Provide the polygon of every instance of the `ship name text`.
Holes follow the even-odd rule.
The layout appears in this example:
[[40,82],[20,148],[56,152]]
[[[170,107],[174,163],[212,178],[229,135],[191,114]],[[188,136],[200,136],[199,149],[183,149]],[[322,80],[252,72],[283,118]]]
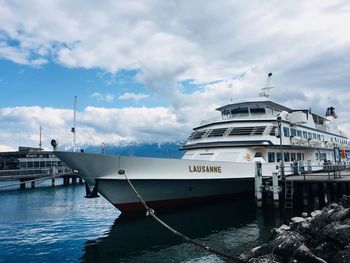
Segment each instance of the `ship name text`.
[[193,173],[221,173],[221,166],[199,166],[189,165],[189,172]]

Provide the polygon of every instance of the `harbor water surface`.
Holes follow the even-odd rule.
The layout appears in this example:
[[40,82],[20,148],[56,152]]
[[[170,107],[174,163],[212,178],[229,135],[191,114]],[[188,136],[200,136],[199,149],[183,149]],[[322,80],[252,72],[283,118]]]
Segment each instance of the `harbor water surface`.
[[[47,186],[34,189],[18,190],[0,190],[0,262],[226,262],[224,260],[180,239],[169,232],[152,219],[147,217],[129,218],[121,215],[119,211],[103,198],[88,199],[84,198],[85,190],[83,185],[76,185],[49,187],[47,182]],[[226,202],[205,205],[159,214],[159,217],[179,231],[189,236],[231,255],[237,255],[269,239],[271,228],[280,224],[281,220],[278,211],[271,209],[264,210],[256,209],[252,198],[245,198],[240,200],[231,200]]]

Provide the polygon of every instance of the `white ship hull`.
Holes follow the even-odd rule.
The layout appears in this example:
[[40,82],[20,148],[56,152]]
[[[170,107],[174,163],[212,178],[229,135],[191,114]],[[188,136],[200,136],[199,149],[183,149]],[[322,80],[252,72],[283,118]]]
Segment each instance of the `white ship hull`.
[[[57,156],[74,170],[78,170],[80,175],[90,184],[98,184],[98,192],[108,200],[122,212],[128,212],[142,210],[143,208],[123,175],[118,174],[118,170],[124,170],[126,175],[132,182],[139,193],[152,208],[173,206],[220,198],[236,195],[240,195],[254,192],[254,185],[255,163],[245,163],[223,162],[190,160],[157,158],[147,158],[120,156],[98,155],[94,154],[63,152],[57,152]],[[271,175],[276,166],[273,165],[263,164],[263,168],[264,174]]]

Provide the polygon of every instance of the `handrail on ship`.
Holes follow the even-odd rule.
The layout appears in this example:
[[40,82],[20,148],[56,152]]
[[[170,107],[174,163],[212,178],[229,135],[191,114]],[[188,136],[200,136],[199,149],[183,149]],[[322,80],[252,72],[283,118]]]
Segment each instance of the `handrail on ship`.
[[242,119],[246,118],[253,119],[258,119],[271,118],[275,118],[278,116],[271,114],[254,115],[250,114],[237,114],[235,115],[227,118],[219,117],[211,118],[206,120],[202,120],[200,123],[200,125],[204,125],[215,122],[230,120],[235,119]]

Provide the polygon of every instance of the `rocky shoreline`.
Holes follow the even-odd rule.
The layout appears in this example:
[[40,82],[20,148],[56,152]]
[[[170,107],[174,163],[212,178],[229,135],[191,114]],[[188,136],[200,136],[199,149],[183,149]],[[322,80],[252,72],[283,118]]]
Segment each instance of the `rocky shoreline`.
[[332,203],[320,210],[316,210],[308,216],[307,213],[303,213],[303,217],[293,217],[289,225],[283,225],[278,228],[273,228],[271,239],[267,243],[252,249],[246,253],[240,254],[239,260],[243,262],[255,263],[272,262],[278,263],[281,262],[311,262],[350,263],[350,196],[345,196],[337,203]]

